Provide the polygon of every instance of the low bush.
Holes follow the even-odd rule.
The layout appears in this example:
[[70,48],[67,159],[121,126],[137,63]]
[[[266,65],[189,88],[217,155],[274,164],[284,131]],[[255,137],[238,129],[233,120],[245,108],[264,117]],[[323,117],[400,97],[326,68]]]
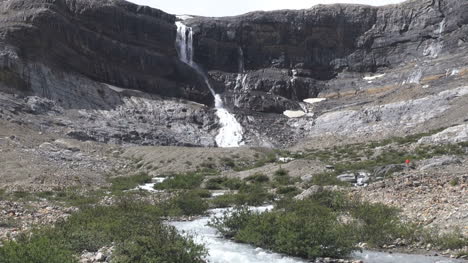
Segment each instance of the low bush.
[[219,196],[211,200],[212,207],[221,208],[233,206],[243,205],[256,206],[262,205],[274,199],[274,195],[268,192],[266,188],[259,184],[252,184],[248,185],[243,185],[239,190],[238,194],[230,194]]
[[[390,244],[398,238],[411,239],[415,235],[413,226],[402,222],[399,218],[399,213],[397,209],[380,204],[373,204],[349,199],[344,193],[333,191],[321,191],[303,200],[285,199],[277,203],[275,209],[261,214],[252,212],[247,207],[238,207],[231,213],[227,213],[211,222],[222,234],[237,241],[250,244],[290,255],[311,259],[318,257],[331,257],[340,258],[348,256],[356,247],[357,242],[364,242],[373,247],[380,247],[386,244]],[[459,246],[458,239],[444,239],[454,247]]]
[[201,198],[211,198],[212,196],[212,195],[209,190],[203,189],[197,189],[190,191]]
[[310,201],[306,202],[302,202],[291,210],[287,211],[276,210],[264,213],[257,213],[249,211],[244,207],[238,208],[231,214],[226,214],[219,218],[213,220],[211,224],[227,237],[231,237],[237,241],[250,244],[290,255],[311,259],[318,257],[333,257],[337,258],[347,256],[354,248],[355,240],[350,227],[339,222],[337,215],[333,213],[330,209],[320,206],[313,202]]
[[362,202],[354,205],[351,209],[350,213],[356,220],[356,225],[355,227],[357,231],[358,239],[375,247],[381,247],[386,244],[389,244],[398,238],[407,238],[407,236],[411,231],[409,226],[400,221],[399,216],[399,210],[379,203],[373,204],[366,202]]
[[16,241],[5,241],[0,249],[0,263],[34,263],[36,262],[41,263],[77,263],[78,261],[73,257],[73,252],[54,240],[41,236],[34,236],[29,238],[23,235]]
[[276,192],[277,194],[291,196],[295,196],[301,193],[301,191],[294,186],[281,186],[283,187],[279,187]]
[[243,181],[238,178],[218,177],[214,177],[216,178],[211,178],[207,180],[205,187],[206,188],[212,190],[237,190],[244,184],[245,184]]
[[312,185],[326,186],[331,185],[346,186],[350,186],[350,184],[345,182],[340,181],[337,177],[336,173],[323,173],[314,175],[313,176],[311,180],[310,183]]
[[274,176],[277,177],[282,177],[287,176],[289,175],[289,171],[285,169],[281,168],[279,169],[274,172]]
[[130,190],[147,183],[150,183],[152,179],[153,178],[146,173],[140,173],[135,175],[118,177],[110,179],[111,185],[111,191],[121,191]]
[[77,258],[72,255],[80,255],[84,250],[94,252],[102,247],[114,244],[116,248],[113,254],[114,262],[128,263],[133,262],[203,262],[202,257],[207,254],[205,248],[194,243],[191,238],[178,235],[175,229],[162,223],[160,218],[164,213],[163,209],[158,207],[126,198],[121,198],[115,205],[87,207],[83,208],[78,212],[70,216],[67,220],[56,223],[54,227],[48,227],[36,230],[30,235],[25,235],[16,241],[5,242],[0,249],[0,262],[4,263],[63,262],[77,262]]
[[186,215],[191,216],[203,214],[209,209],[208,202],[201,197],[198,191],[191,191],[187,192],[181,193],[174,198],[162,204],[162,208],[164,209],[164,214],[171,216],[175,216]]
[[239,205],[240,201],[239,200],[239,195],[235,194],[226,194],[224,195],[218,196],[209,201],[211,202],[210,203],[211,207],[216,208],[223,208]]
[[454,250],[455,249],[461,249],[467,246],[468,246],[468,238],[464,236],[460,230],[456,230],[454,231],[433,236],[432,243],[436,245],[439,249],[444,249],[442,250],[450,249]]
[[269,177],[265,175],[260,173],[256,173],[256,174],[251,175],[245,178],[244,180],[247,181],[254,183],[266,183],[270,181]]
[[204,175],[202,173],[196,172],[191,172],[193,173],[179,174],[174,175],[167,179],[163,182],[154,186],[154,188],[158,190],[171,189],[187,189],[185,190],[199,188],[204,179]]

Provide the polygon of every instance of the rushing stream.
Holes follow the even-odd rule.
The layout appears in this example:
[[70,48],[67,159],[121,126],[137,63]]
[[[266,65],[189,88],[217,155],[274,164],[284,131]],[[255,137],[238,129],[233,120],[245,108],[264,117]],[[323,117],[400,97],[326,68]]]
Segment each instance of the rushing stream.
[[[271,262],[283,263],[306,262],[300,259],[289,257],[274,253],[269,252],[265,250],[247,245],[233,242],[225,239],[218,235],[217,230],[207,225],[210,219],[210,216],[193,221],[179,222],[171,222],[170,224],[176,227],[181,232],[187,233],[194,236],[195,242],[201,244],[205,244],[209,251],[208,261],[212,263],[248,263],[252,262],[261,263],[273,263]],[[211,216],[221,216],[225,209],[215,209],[211,211]],[[261,207],[255,209],[262,211],[272,207]]]
[[[210,211],[210,217],[201,218],[193,221],[175,222],[168,223],[175,227],[179,232],[188,234],[194,236],[195,242],[206,245],[209,254],[207,258],[208,262],[215,263],[284,263],[307,262],[301,259],[290,257],[268,251],[245,244],[241,244],[222,238],[215,229],[207,225],[211,218],[215,216],[220,216],[227,209],[215,209]],[[467,261],[446,258],[442,257],[435,257],[420,255],[415,255],[392,253],[386,253],[370,251],[362,251],[364,252],[354,254],[353,259],[361,260],[367,263],[462,263]],[[264,211],[272,207],[254,208],[258,211]]]
[[204,80],[215,100],[215,107],[217,111],[216,114],[220,121],[221,127],[216,138],[216,142],[219,147],[238,147],[242,145],[243,133],[242,127],[233,115],[224,107],[222,99],[220,95],[216,94],[210,83],[208,78],[204,71],[200,67],[193,59],[193,33],[192,28],[188,27],[181,22],[176,22],[177,30],[176,46],[177,48],[180,60],[187,64],[197,71],[199,75],[203,77]]

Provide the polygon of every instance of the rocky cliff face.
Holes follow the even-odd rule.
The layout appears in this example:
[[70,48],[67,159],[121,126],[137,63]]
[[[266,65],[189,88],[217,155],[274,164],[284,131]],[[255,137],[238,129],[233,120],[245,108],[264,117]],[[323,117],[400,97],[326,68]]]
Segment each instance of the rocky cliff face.
[[[286,10],[270,12],[255,12],[235,17],[217,18],[193,17],[182,22],[194,29],[194,60],[209,73],[211,83],[244,128],[245,145],[282,146],[294,144],[303,139],[333,134],[347,137],[366,138],[409,133],[464,123],[466,118],[468,71],[468,2],[464,0],[411,0],[402,4],[377,7],[354,5],[321,5],[305,10]],[[159,10],[139,6],[120,0],[0,0],[0,94],[0,109],[4,108],[2,116],[11,120],[28,119],[43,130],[58,131],[74,138],[104,142],[161,145],[216,146],[214,138],[220,128],[212,106],[214,101],[203,78],[189,66],[178,59],[176,48],[176,17]],[[289,115],[297,118],[283,116],[285,110],[294,111]],[[10,110],[15,97],[17,105]],[[33,107],[41,110],[24,110]]]
[[[402,63],[423,57],[434,58],[443,53],[452,52],[466,45],[468,29],[468,2],[457,0],[419,0],[406,2],[400,5],[377,7],[354,5],[319,5],[307,10],[289,10],[270,12],[255,12],[240,16],[223,18],[194,18],[185,22],[195,29],[195,59],[213,73],[214,78],[224,83],[231,95],[227,95],[231,105],[246,109],[253,109],[264,112],[281,112],[292,108],[299,109],[299,105],[293,103],[308,98],[315,97],[322,92],[327,92],[332,88],[345,89],[351,85],[330,86],[328,81],[333,79],[343,72],[365,73],[398,66]],[[240,82],[233,73],[243,74]],[[264,101],[265,107],[260,106],[259,100]]]
[[109,91],[97,84],[92,88],[86,87],[91,84],[83,78],[116,86],[169,97],[183,98],[206,103],[211,103],[210,94],[196,73],[178,60],[174,45],[176,34],[174,22],[176,18],[159,10],[138,6],[124,1],[106,0],[101,1],[75,0],[36,0],[32,1],[15,0],[0,2],[0,44],[0,66],[2,70],[3,90],[9,89],[20,90],[27,94],[36,94],[63,101],[64,106],[79,108],[90,108],[116,105],[120,100],[112,100],[98,99],[109,95]]
[[10,111],[9,100],[0,100],[0,108],[4,108],[6,118],[23,120],[30,119],[35,126],[51,131],[66,127],[62,132],[73,138],[115,143],[126,143],[150,145],[170,145],[213,146],[217,127],[214,113],[209,107],[192,103],[186,104],[184,100],[198,102],[207,105],[213,104],[212,96],[202,78],[189,66],[179,61],[175,47],[176,29],[174,16],[155,9],[140,6],[121,0],[1,0],[0,8],[0,92],[33,97],[25,98],[18,97],[18,105],[37,101],[36,95],[46,99],[53,105],[62,109],[58,113],[46,107],[39,113],[50,117],[47,121],[37,117],[38,113],[20,110]]

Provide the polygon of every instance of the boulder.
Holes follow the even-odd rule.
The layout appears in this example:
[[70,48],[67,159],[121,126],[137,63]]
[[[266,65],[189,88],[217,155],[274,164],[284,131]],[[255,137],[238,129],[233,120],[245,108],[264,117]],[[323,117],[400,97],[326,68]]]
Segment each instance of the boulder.
[[455,156],[441,156],[443,157],[438,157],[426,160],[421,161],[419,165],[420,166],[419,170],[427,170],[441,166],[443,166],[453,164],[460,164],[462,163],[461,159]]
[[360,186],[364,186],[369,184],[371,179],[371,174],[366,172],[359,172],[357,178],[357,185]]
[[300,194],[294,197],[295,199],[299,200],[303,200],[308,197],[314,195],[314,194],[322,192],[325,189],[322,186],[314,185],[308,189],[304,191]]
[[451,127],[431,136],[429,136],[421,138],[418,142],[420,144],[452,144],[464,142],[468,142],[468,124],[461,124],[463,125],[459,125],[452,127]]

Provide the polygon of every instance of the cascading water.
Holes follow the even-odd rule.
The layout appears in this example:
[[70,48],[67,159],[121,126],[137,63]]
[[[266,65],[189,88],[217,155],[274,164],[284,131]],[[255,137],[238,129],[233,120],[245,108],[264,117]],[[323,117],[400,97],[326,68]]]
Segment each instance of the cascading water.
[[193,32],[192,28],[188,27],[181,22],[176,22],[177,32],[176,45],[180,60],[186,63],[198,72],[203,78],[207,86],[215,99],[216,114],[220,121],[221,127],[216,138],[216,142],[219,147],[238,147],[243,145],[242,138],[243,140],[243,130],[241,125],[231,113],[224,108],[223,102],[221,96],[215,92],[211,85],[207,76],[198,64],[193,61]]

